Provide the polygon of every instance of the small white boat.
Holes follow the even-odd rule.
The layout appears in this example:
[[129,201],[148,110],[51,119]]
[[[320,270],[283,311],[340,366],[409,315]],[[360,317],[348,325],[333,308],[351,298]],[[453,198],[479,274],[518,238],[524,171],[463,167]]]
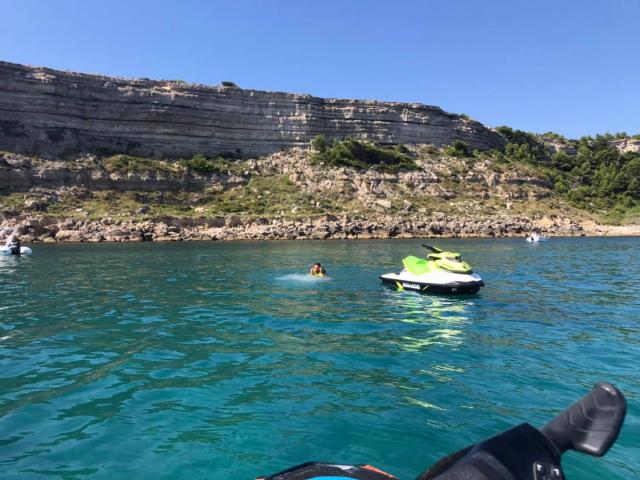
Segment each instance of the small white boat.
[[9,235],[6,241],[4,246],[0,247],[0,255],[31,255],[32,251],[30,247],[21,246],[19,240],[15,239],[16,229],[12,228],[5,228],[0,234],[3,234],[8,231]]
[[526,237],[526,241],[532,243],[536,243],[546,241],[550,238],[540,235],[536,233],[533,233]]

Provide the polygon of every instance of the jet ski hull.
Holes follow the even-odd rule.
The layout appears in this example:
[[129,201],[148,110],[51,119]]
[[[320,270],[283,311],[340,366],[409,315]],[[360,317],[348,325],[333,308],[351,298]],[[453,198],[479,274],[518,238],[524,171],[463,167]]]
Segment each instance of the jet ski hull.
[[[484,286],[484,281],[476,275],[472,276],[476,278],[461,280],[452,280],[444,282],[435,282],[415,277],[411,278],[407,275],[393,273],[381,275],[380,278],[384,284],[407,290],[423,293],[450,294],[456,295],[473,294],[478,293],[480,288]],[[465,275],[465,277],[471,277],[471,275]]]

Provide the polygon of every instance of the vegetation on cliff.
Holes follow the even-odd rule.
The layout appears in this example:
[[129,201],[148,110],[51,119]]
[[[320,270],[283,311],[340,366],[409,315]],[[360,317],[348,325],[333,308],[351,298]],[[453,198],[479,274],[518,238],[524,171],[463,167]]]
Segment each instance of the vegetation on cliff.
[[201,154],[197,154],[189,159],[180,160],[179,164],[186,168],[187,170],[201,174],[224,173],[231,171],[237,170],[238,162],[233,159],[220,156],[213,158],[208,158]]
[[608,135],[569,141],[556,134],[537,135],[501,127],[500,132],[509,140],[504,150],[477,151],[460,141],[441,148],[431,145],[379,145],[350,138],[329,143],[320,135],[312,141],[309,149],[292,149],[255,159],[195,156],[179,160],[161,160],[125,155],[102,157],[87,155],[61,162],[0,152],[0,169],[8,180],[0,184],[0,211],[7,219],[21,214],[94,219],[109,217],[121,218],[196,217],[236,215],[246,217],[298,217],[308,215],[356,215],[372,219],[378,214],[395,215],[399,218],[420,218],[442,212],[451,215],[475,215],[483,219],[502,214],[527,216],[533,218],[570,216],[574,219],[620,223],[632,221],[640,211],[640,153],[619,151],[621,139]]
[[197,154],[188,159],[183,159],[176,161],[147,158],[123,154],[118,154],[101,159],[101,164],[105,171],[110,173],[131,174],[160,174],[172,177],[178,177],[182,175],[186,172],[190,172],[202,175],[221,174],[232,172],[237,172],[239,163],[236,159],[229,157],[218,156],[214,158],[208,158],[201,154]]
[[[509,210],[513,213],[535,216],[564,211],[566,206],[549,197],[547,182],[535,176],[533,167],[517,163],[507,166],[487,154],[472,156],[464,144],[442,149],[428,145],[385,147],[349,140],[328,145],[315,144],[313,149],[293,149],[257,159],[207,158],[201,155],[181,160],[159,160],[123,155],[104,157],[86,156],[64,162],[50,161],[8,153],[0,155],[0,169],[7,168],[25,187],[8,186],[6,194],[0,197],[0,212],[9,217],[23,214],[94,219],[106,218],[205,217],[219,215],[238,215],[246,217],[295,217],[320,214],[351,215],[373,218],[378,214],[397,215],[401,217],[428,216],[436,212],[489,216]],[[368,163],[351,165],[351,151],[369,153]],[[335,154],[326,156],[333,165],[318,160],[318,153],[341,152],[350,152],[342,157]]]
[[[286,175],[258,175],[243,178],[239,185],[225,189],[223,182],[215,183],[209,188],[198,190],[150,191],[109,189],[94,191],[84,188],[61,189],[57,190],[43,189],[27,192],[17,192],[0,195],[0,214],[10,218],[20,214],[39,215],[61,218],[84,218],[90,220],[98,220],[108,217],[116,217],[136,219],[169,217],[176,218],[235,215],[253,217],[287,217],[319,214],[338,211],[341,207],[330,195],[314,195],[304,192]],[[166,171],[172,166],[166,161],[167,165],[161,165],[161,171]],[[151,173],[146,171],[137,173]]]
[[116,172],[124,174],[131,173],[161,173],[171,175],[182,170],[176,164],[154,159],[133,156],[129,155],[120,154],[107,157],[102,160],[102,165],[107,172],[114,173]]
[[393,147],[385,147],[376,145],[372,143],[356,140],[352,138],[347,138],[341,141],[333,141],[330,145],[325,141],[324,136],[320,135],[312,139],[311,146],[313,151],[312,162],[333,167],[349,167],[360,171],[371,170],[382,172],[394,173],[404,171],[417,170],[418,166],[410,156],[410,152],[403,145],[397,145]]
[[[556,192],[567,198],[575,207],[603,214],[606,220],[615,223],[619,223],[629,216],[640,212],[640,152],[622,152],[615,146],[614,141],[629,138],[626,133],[598,135],[594,137],[586,136],[576,140],[569,140],[557,134],[551,133],[536,135],[506,127],[499,127],[498,131],[509,140],[503,152],[493,152],[494,156],[526,163],[533,166],[552,181]],[[552,154],[546,144],[549,140],[563,147]]]

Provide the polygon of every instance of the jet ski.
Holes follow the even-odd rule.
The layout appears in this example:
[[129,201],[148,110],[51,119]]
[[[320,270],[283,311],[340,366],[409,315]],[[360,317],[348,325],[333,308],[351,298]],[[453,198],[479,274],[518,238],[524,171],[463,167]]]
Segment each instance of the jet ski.
[[4,246],[0,248],[0,255],[13,255],[17,256],[22,255],[31,255],[32,251],[30,247],[21,246],[19,240],[15,238],[16,233],[16,229],[12,228],[7,228],[1,232],[9,231],[9,236],[6,241]]
[[423,293],[472,294],[477,293],[484,284],[482,278],[473,272],[469,264],[462,260],[460,253],[446,252],[429,245],[422,246],[431,252],[425,259],[414,256],[408,256],[403,259],[404,269],[399,273],[390,273],[379,276],[383,283],[396,286],[399,290],[413,290]]
[[[597,457],[603,456],[615,442],[622,427],[627,409],[627,403],[622,393],[610,383],[600,382],[590,392],[540,429],[524,423],[481,442],[444,457],[419,476],[415,480],[565,480],[561,464],[561,455],[570,449]],[[400,480],[394,476],[370,465],[354,465],[308,462],[266,477],[257,477],[257,480]]]
[[547,241],[548,237],[540,235],[536,233],[533,233],[526,237],[526,241],[531,243],[535,243]]

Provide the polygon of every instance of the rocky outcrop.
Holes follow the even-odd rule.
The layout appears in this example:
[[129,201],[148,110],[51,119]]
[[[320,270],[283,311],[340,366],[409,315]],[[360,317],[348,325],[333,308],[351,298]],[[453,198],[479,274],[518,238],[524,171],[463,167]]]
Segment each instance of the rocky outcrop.
[[244,157],[259,156],[287,148],[306,145],[316,135],[323,134],[329,139],[351,136],[385,144],[403,143],[445,145],[459,139],[478,149],[501,148],[505,141],[498,133],[466,117],[448,113],[437,107],[415,104],[320,98],[306,95],[248,90],[235,87],[195,85],[177,81],[134,80],[61,71],[0,62],[0,150],[51,157],[65,157],[80,153],[126,153],[145,157],[164,158],[189,157],[197,153],[212,156],[228,153]]
[[634,137],[630,138],[626,138],[616,140],[609,142],[622,153],[630,152],[635,153],[640,152],[640,138]]
[[[215,184],[223,183],[228,186],[234,186],[244,181],[240,178],[226,174],[197,175],[177,166],[173,169],[131,172],[106,171],[100,159],[90,155],[70,161],[54,160],[45,160],[27,157],[19,154],[0,153],[0,192],[21,192],[30,190],[76,188],[82,188],[94,191],[106,190],[127,191],[173,191],[182,190],[187,191],[200,190]],[[162,164],[170,167],[176,164]]]
[[80,156],[72,161],[50,160],[18,154],[0,153],[0,195],[24,191],[28,196],[27,202],[56,203],[56,197],[68,194],[76,197],[89,196],[93,193],[108,190],[118,192],[175,192],[192,193],[194,197],[209,196],[247,186],[251,180],[286,178],[301,192],[308,194],[313,202],[323,203],[330,197],[337,201],[336,208],[355,202],[362,208],[373,205],[375,210],[390,209],[390,202],[396,204],[409,200],[419,202],[427,198],[457,199],[468,198],[486,199],[492,197],[508,200],[540,199],[551,196],[553,184],[547,179],[531,172],[516,168],[508,170],[497,169],[490,159],[467,159],[448,156],[440,152],[426,154],[424,146],[408,146],[407,150],[416,162],[417,170],[388,173],[373,170],[359,171],[344,167],[332,167],[313,163],[308,149],[292,149],[256,159],[235,160],[227,164],[229,169],[207,174],[191,172],[176,161],[155,160],[144,166],[144,170],[120,171],[109,168],[109,160],[91,155]]
[[565,153],[569,155],[575,155],[577,152],[576,148],[568,141],[565,139],[554,137],[548,137],[542,136],[541,139],[546,148],[550,155],[560,152]]

